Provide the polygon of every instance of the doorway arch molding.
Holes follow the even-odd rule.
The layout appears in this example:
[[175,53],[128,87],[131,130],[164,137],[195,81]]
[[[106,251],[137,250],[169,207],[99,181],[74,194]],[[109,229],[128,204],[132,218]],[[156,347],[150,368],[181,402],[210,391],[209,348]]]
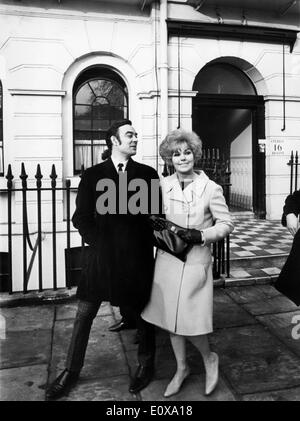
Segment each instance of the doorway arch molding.
[[[264,96],[262,97],[268,96],[269,92],[267,84],[263,76],[259,70],[249,62],[239,57],[233,56],[221,56],[211,60],[207,61],[198,71],[195,75],[194,81],[196,77],[206,66],[216,64],[229,64],[237,68],[243,72],[251,81],[255,87],[258,96]],[[191,91],[193,88],[191,85]]]

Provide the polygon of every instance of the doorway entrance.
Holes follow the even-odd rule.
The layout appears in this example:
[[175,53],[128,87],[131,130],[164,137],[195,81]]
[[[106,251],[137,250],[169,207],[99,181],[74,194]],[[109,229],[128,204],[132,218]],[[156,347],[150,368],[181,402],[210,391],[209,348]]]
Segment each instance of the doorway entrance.
[[204,155],[215,155],[220,159],[227,162],[230,175],[230,207],[232,211],[253,211],[256,217],[265,218],[266,213],[265,198],[265,152],[259,140],[265,138],[264,97],[256,95],[256,90],[249,78],[240,70],[233,66],[226,63],[218,63],[205,66],[195,78],[194,89],[199,92],[193,100],[193,110],[192,118],[193,130],[202,138]]

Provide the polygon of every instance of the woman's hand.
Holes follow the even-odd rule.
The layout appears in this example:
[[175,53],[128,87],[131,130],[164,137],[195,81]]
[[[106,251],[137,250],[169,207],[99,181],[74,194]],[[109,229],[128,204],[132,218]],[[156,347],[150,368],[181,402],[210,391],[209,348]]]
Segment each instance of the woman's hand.
[[187,243],[190,244],[196,244],[201,243],[203,242],[202,235],[201,231],[194,229],[189,229],[185,230],[179,230],[177,233],[178,236]]
[[152,216],[149,216],[149,221],[151,228],[155,231],[161,231],[166,228],[166,224],[165,220],[154,215],[150,215]]
[[298,217],[293,213],[291,213],[286,216],[287,227],[290,233],[291,233],[294,237],[297,231],[298,231],[299,225]]

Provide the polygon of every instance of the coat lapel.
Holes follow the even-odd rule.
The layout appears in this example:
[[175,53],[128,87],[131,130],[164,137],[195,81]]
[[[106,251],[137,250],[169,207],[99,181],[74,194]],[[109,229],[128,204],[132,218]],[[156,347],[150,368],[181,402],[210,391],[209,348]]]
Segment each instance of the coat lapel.
[[209,180],[208,176],[203,172],[205,171],[201,171],[200,173],[194,181],[194,182],[189,185],[185,190],[186,190],[186,194],[193,200],[194,195],[198,197],[200,199],[202,195]]
[[134,160],[130,158],[129,159],[125,169],[127,172],[128,180],[131,180],[136,177],[135,176],[137,172],[137,168],[138,166]]
[[118,173],[110,157],[107,160],[103,162],[103,171],[105,175],[108,178],[112,179],[116,181],[118,180]]
[[173,200],[188,203],[192,202],[194,200],[194,196],[201,197],[207,184],[209,179],[205,173],[202,170],[201,172],[192,183],[187,186],[184,190],[184,193],[182,190],[178,179],[176,173],[170,176],[165,179],[165,192],[170,199]]

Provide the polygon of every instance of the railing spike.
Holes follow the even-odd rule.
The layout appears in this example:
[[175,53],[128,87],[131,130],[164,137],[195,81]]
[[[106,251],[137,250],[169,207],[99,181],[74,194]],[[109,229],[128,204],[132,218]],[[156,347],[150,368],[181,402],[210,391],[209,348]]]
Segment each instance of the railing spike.
[[37,167],[37,169],[35,177],[37,181],[36,182],[37,188],[41,188],[42,182],[41,184],[41,179],[42,181],[43,176],[41,172],[40,164],[38,164]]
[[35,176],[35,177],[37,180],[41,180],[43,177],[42,173],[41,172],[40,164],[37,165],[37,170]]
[[12,181],[14,177],[12,173],[11,163],[10,165],[9,163],[7,172],[6,176],[7,182],[7,188],[10,189],[12,188]]
[[28,177],[27,173],[26,175],[25,165],[22,161],[21,166],[21,173],[20,177],[22,180],[26,180]]
[[56,169],[54,164],[52,164],[52,168],[51,172],[50,177],[52,180],[56,179],[57,177]]

